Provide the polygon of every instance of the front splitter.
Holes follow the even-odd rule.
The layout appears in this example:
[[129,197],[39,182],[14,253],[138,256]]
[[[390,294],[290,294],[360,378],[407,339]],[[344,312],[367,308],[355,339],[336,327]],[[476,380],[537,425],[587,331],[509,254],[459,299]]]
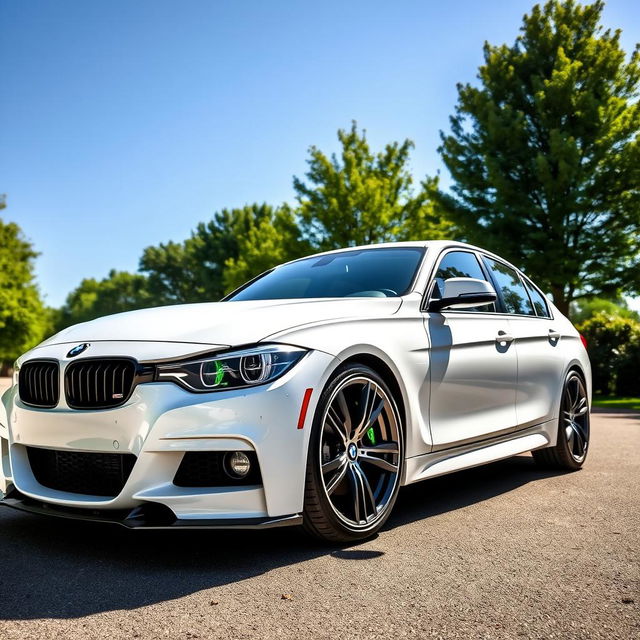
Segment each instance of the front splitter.
[[0,505],[33,514],[102,523],[115,524],[131,529],[215,529],[222,530],[245,529],[266,529],[279,527],[301,525],[303,519],[301,514],[295,514],[273,518],[201,519],[180,519],[167,507],[159,504],[149,503],[130,510],[99,510],[62,506],[38,501],[28,497],[14,489],[0,501]]

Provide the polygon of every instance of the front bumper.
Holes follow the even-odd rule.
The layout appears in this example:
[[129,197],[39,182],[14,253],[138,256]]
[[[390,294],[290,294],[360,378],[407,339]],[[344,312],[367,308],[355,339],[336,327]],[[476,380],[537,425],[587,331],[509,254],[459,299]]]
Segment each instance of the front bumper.
[[297,514],[275,518],[214,518],[180,519],[169,509],[158,504],[146,504],[130,510],[106,510],[66,507],[50,503],[38,501],[21,494],[15,488],[0,501],[0,505],[21,511],[41,515],[101,523],[116,524],[131,529],[181,529],[185,528],[206,529],[264,529],[298,525],[302,524],[302,515]]
[[[280,526],[299,523],[303,505],[305,469],[310,428],[318,397],[334,364],[334,357],[319,351],[312,351],[283,377],[270,384],[250,389],[193,395],[172,383],[148,383],[139,385],[125,405],[114,409],[90,411],[74,410],[65,405],[63,393],[56,409],[35,409],[20,402],[15,385],[3,398],[6,426],[0,427],[1,479],[7,495],[2,502],[7,506],[37,513],[118,523],[131,528],[179,528],[185,526],[236,528]],[[27,453],[28,447],[99,453],[131,453],[137,458],[127,481],[117,496],[105,497],[56,490],[39,484],[32,470]],[[185,452],[255,451],[261,473],[262,485],[206,487],[186,487],[174,485],[173,480]],[[298,429],[298,420],[303,397],[307,388],[314,388],[303,429]]]

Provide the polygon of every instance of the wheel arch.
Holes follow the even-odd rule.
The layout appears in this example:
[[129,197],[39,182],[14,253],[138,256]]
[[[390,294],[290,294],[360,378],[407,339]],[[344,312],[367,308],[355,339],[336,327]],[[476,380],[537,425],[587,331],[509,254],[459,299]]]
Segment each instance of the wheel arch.
[[555,424],[553,436],[549,446],[555,446],[557,439],[561,408],[562,394],[564,388],[564,384],[569,374],[574,370],[581,378],[587,391],[587,395],[589,400],[589,406],[591,406],[591,390],[590,377],[583,364],[579,359],[571,359],[567,364],[564,370],[562,380],[562,387],[556,398],[553,409],[553,421]]
[[572,363],[568,368],[566,373],[567,375],[571,372],[573,371],[577,372],[585,383],[586,383],[586,377],[584,372],[581,366],[577,363]]
[[577,372],[580,376],[585,386],[590,404],[592,399],[592,392],[591,388],[590,379],[581,362],[575,360],[570,363],[565,372],[564,377],[564,381],[571,371]]
[[401,427],[406,438],[409,421],[406,398],[406,392],[402,384],[401,385],[399,376],[383,358],[378,355],[365,351],[358,351],[341,360],[340,367],[350,364],[361,364],[367,366],[380,375],[389,388],[398,407],[401,419]]
[[[359,528],[361,524],[366,528],[346,529],[351,523],[344,521],[344,515],[334,515],[340,512],[332,505],[330,497],[322,487],[321,464],[322,429],[316,429],[317,437],[309,439],[307,458],[307,469],[305,480],[304,517],[303,526],[314,536],[337,542],[364,539],[376,531],[383,525],[392,509],[399,488],[403,483],[406,451],[401,442],[406,439],[406,393],[400,380],[400,374],[395,368],[395,363],[384,353],[378,355],[364,345],[355,345],[337,356],[333,365],[326,372],[320,397],[331,390],[334,394],[340,385],[358,376],[356,366],[360,367],[363,376],[367,374],[364,366],[383,380],[396,407],[398,416],[398,425],[393,440],[398,439],[400,457],[389,497],[385,497],[385,505],[382,519],[366,525],[355,513]],[[327,401],[332,400],[335,395],[327,395]],[[367,504],[365,499],[355,504]],[[319,416],[318,405],[314,420]],[[392,482],[389,478],[384,482]]]

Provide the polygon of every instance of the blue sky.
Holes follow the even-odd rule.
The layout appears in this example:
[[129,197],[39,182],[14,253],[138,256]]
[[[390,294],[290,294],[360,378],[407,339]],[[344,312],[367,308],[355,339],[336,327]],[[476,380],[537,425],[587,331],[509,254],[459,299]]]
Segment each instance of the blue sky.
[[[0,0],[0,193],[6,193],[8,207],[1,215],[19,223],[41,254],[37,266],[38,281],[48,304],[58,306],[83,277],[104,277],[111,268],[135,270],[144,247],[164,241],[185,239],[197,222],[208,219],[214,211],[255,201],[274,203],[293,200],[292,176],[304,174],[307,148],[313,143],[326,151],[336,150],[336,131],[356,119],[374,146],[409,137],[416,143],[412,167],[417,178],[444,170],[436,151],[439,130],[445,128],[456,101],[455,82],[472,81],[481,62],[483,41],[512,43],[531,0],[376,1],[311,2],[179,0],[37,1]],[[623,28],[623,43],[629,52],[640,39],[640,13],[637,0],[608,0],[604,15],[604,25]]]

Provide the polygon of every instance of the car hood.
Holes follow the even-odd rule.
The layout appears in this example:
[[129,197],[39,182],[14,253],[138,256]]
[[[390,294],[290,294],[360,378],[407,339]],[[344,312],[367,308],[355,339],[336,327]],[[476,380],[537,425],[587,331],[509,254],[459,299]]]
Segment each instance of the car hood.
[[267,338],[271,335],[310,324],[333,322],[345,319],[387,316],[397,312],[403,302],[400,298],[341,298],[333,299],[278,300],[262,301],[236,301],[179,305],[154,308],[111,315],[70,327],[49,338],[41,346],[61,344],[106,341],[131,341],[172,342],[224,346],[232,346],[258,342]]

